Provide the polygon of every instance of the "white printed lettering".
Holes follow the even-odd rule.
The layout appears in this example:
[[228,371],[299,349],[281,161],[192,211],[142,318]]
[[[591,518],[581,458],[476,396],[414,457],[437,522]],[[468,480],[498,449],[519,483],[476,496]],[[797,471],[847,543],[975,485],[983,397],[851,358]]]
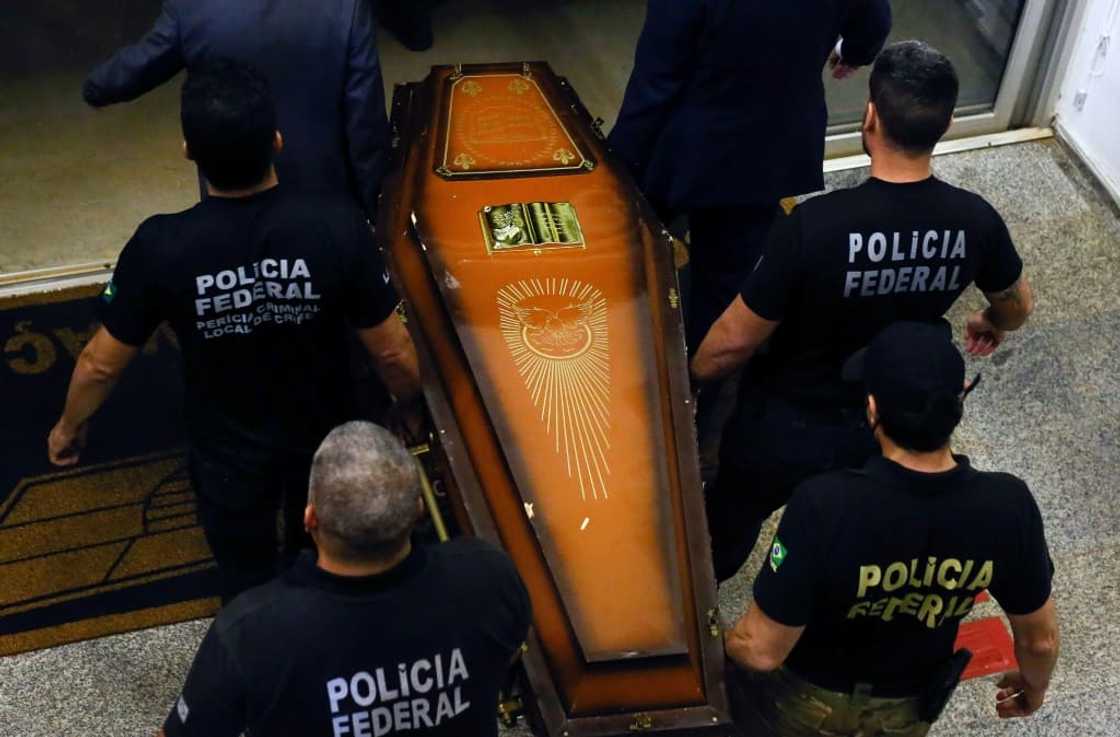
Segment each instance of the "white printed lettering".
[[[350,681],[350,696],[357,705],[361,707],[367,707],[374,703],[377,699],[378,690],[371,675],[367,672],[362,671],[355,674]],[[383,698],[388,698],[382,689]]]
[[962,229],[958,234],[951,253],[950,253],[949,259],[966,258],[965,232]]
[[900,250],[901,234],[896,231],[893,235],[893,240],[891,257],[892,261],[901,261],[905,259],[905,254]]
[[936,246],[937,232],[931,230],[926,233],[923,239],[922,246],[922,254],[924,258],[931,259],[935,257],[937,253]]
[[850,233],[849,238],[849,263],[854,263],[856,254],[863,249],[863,238],[861,233]]
[[887,243],[886,236],[880,232],[876,232],[870,236],[867,247],[869,259],[873,262],[878,263],[884,258],[887,248]]
[[332,714],[338,713],[340,702],[348,695],[347,682],[344,678],[334,678],[326,684]]
[[878,272],[872,271],[865,271],[862,275],[862,285],[860,295],[866,297],[873,296],[875,292],[875,288],[878,277]]
[[845,282],[844,297],[847,298],[858,288],[861,271],[850,271],[846,273]]

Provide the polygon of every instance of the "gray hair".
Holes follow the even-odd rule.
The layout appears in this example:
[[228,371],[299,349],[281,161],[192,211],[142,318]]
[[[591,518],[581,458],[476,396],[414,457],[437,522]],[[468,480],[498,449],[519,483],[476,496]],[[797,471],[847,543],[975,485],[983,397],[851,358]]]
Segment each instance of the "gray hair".
[[416,520],[420,490],[419,474],[416,462],[398,438],[385,429],[370,422],[352,421],[335,428],[321,443],[312,462],[309,486],[309,502],[315,506],[321,530],[351,554],[360,557],[378,557],[407,535]]

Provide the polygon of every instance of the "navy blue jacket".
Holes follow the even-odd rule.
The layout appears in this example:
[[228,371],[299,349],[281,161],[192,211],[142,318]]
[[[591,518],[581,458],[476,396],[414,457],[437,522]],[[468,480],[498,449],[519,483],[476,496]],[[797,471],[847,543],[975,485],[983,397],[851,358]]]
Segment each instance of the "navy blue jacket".
[[650,0],[620,115],[608,139],[612,148],[631,169],[644,192],[659,207],[678,212],[704,207],[775,203],[778,199],[823,188],[822,166],[827,115],[822,70],[839,37],[843,37],[842,54],[845,63],[855,66],[871,63],[885,42],[892,21],[888,0]]
[[372,218],[387,162],[389,136],[382,79],[376,45],[373,9],[367,0],[166,0],[155,26],[138,43],[124,48],[92,71],[82,91],[88,104],[99,106],[131,100],[164,83],[180,71],[213,57],[226,57],[250,63],[270,79],[285,147],[277,161],[278,174],[287,191],[352,193]]

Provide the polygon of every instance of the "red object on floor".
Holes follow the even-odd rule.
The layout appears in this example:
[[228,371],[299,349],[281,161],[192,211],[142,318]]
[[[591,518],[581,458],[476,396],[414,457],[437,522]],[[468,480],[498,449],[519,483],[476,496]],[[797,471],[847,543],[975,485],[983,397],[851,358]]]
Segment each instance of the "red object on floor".
[[1014,655],[1013,641],[1001,619],[996,616],[964,623],[960,626],[955,649],[966,648],[972,651],[973,657],[961,680],[965,680],[1018,669],[1018,665]]

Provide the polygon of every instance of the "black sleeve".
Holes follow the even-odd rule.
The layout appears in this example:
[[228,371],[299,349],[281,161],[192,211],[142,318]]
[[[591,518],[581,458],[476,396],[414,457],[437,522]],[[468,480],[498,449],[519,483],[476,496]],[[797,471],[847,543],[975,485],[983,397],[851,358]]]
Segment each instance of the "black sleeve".
[[389,124],[386,116],[384,90],[376,43],[376,28],[370,1],[356,0],[349,41],[347,75],[343,101],[346,135],[350,164],[363,208],[371,221],[376,220],[378,197],[382,181],[388,167]]
[[741,295],[746,305],[754,312],[766,320],[777,321],[783,320],[794,296],[799,290],[802,278],[800,252],[800,208],[796,208],[791,215],[778,218],[770,232],[763,254],[742,288]]
[[1048,549],[1039,508],[1029,491],[1023,483],[1024,513],[1019,521],[1017,555],[997,564],[1002,564],[1002,570],[997,569],[989,587],[992,594],[1005,612],[1011,615],[1025,615],[1035,612],[1045,604],[1051,594],[1054,567]]
[[137,231],[124,248],[118,260],[113,275],[99,298],[97,313],[103,325],[114,338],[130,346],[142,346],[165,317],[154,274],[148,260],[152,245],[152,226],[146,221]]
[[985,212],[988,222],[982,253],[982,258],[975,281],[977,288],[986,293],[999,292],[1009,288],[1019,279],[1022,273],[1023,263],[1013,243],[1005,221],[990,205],[984,203]]
[[504,658],[510,658],[526,640],[532,619],[532,609],[528,593],[513,562],[506,553],[495,548],[489,548],[486,553],[491,562],[492,602],[488,603],[486,609],[489,613],[489,620],[487,630],[490,639],[496,643]]
[[239,737],[248,725],[246,683],[233,657],[222,640],[216,622],[211,627],[199,648],[180,697],[173,706],[163,728],[167,737]]
[[856,0],[850,4],[850,9],[843,26],[841,53],[843,62],[851,66],[863,66],[872,63],[882,48],[892,27],[891,7],[888,0]]
[[392,314],[399,300],[373,237],[372,229],[360,211],[351,206],[351,223],[344,237],[346,242],[341,244],[344,255],[345,285],[344,305],[347,317],[352,327],[359,329],[373,327],[382,323]]
[[89,105],[96,107],[132,100],[169,80],[185,66],[179,41],[178,23],[170,3],[165,3],[162,11],[151,30],[138,42],[119,50],[108,60],[96,67],[90,74],[83,87],[83,97]]
[[755,602],[768,617],[786,626],[797,627],[807,625],[813,608],[815,592],[821,590],[815,578],[822,564],[818,544],[822,531],[807,494],[802,486],[793,496],[784,514],[760,573],[754,583]]
[[638,41],[633,68],[617,120],[609,136],[609,145],[640,181],[647,165],[657,137],[662,130],[675,102],[685,87],[695,66],[696,55],[705,15],[702,0],[649,0],[644,24]]

